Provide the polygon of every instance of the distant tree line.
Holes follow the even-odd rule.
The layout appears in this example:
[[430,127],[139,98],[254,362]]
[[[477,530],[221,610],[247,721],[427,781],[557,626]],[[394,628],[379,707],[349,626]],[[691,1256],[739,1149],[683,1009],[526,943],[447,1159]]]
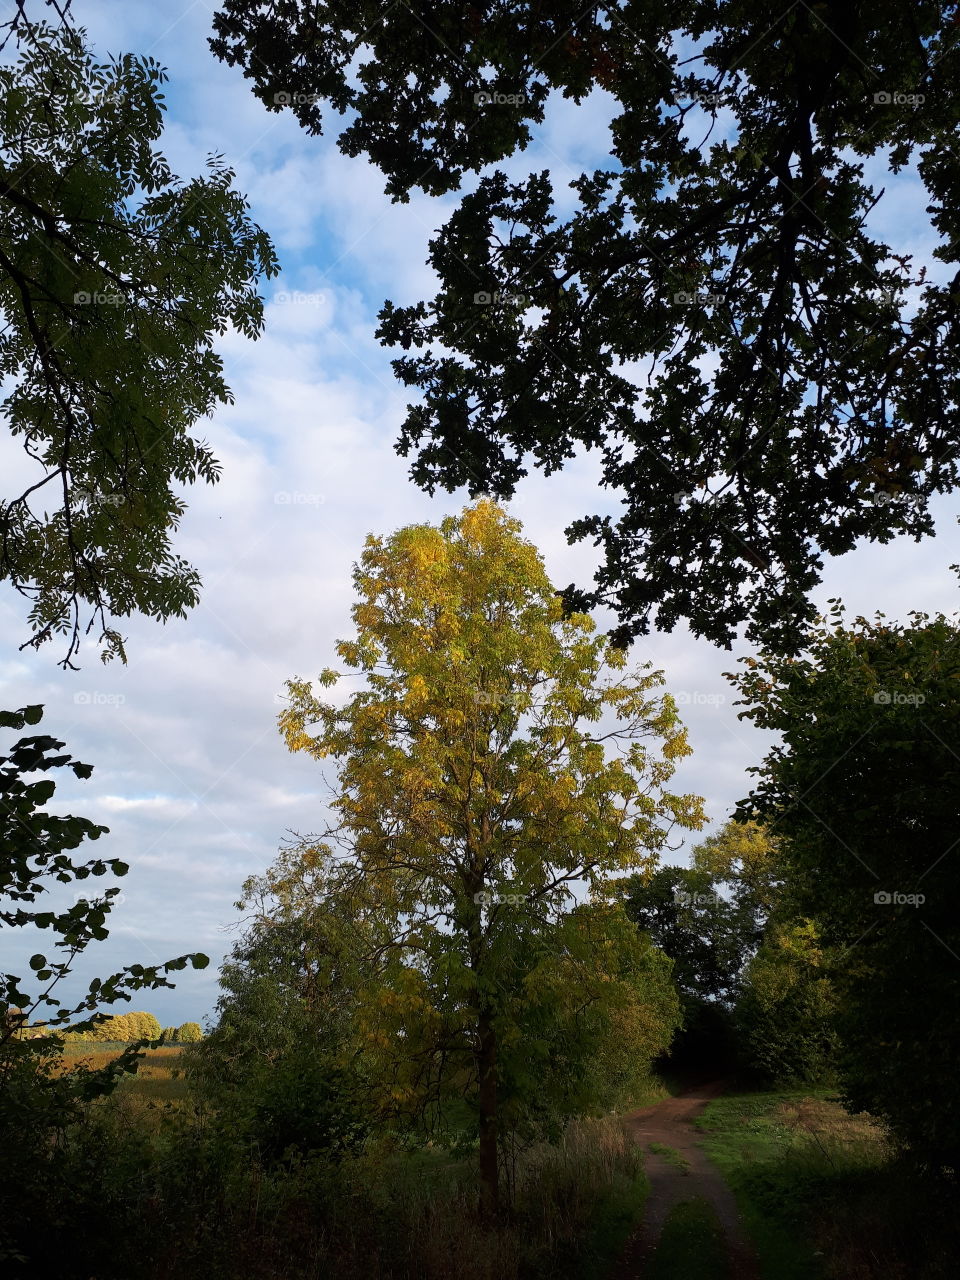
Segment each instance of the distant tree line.
[[133,1011],[126,1014],[111,1016],[93,1027],[76,1032],[66,1032],[63,1038],[69,1042],[79,1041],[102,1042],[129,1042],[139,1040],[158,1040],[162,1037],[165,1042],[193,1043],[202,1039],[202,1030],[198,1022],[186,1022],[178,1026],[172,1025],[161,1029],[160,1023],[152,1013],[141,1011]]

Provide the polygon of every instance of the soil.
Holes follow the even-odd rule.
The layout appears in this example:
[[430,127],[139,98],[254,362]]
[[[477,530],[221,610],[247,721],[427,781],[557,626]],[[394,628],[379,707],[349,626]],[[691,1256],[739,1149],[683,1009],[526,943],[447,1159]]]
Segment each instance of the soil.
[[[669,1213],[676,1204],[696,1198],[706,1201],[714,1211],[726,1235],[733,1280],[761,1280],[755,1254],[743,1231],[733,1193],[702,1150],[701,1136],[691,1122],[706,1106],[709,1101],[725,1091],[726,1081],[712,1081],[691,1086],[679,1094],[652,1106],[629,1113],[624,1120],[644,1150],[644,1163],[650,1186],[642,1225],[629,1242],[611,1275],[611,1280],[637,1280],[645,1275]],[[676,1156],[650,1151],[651,1144],[668,1146],[682,1158],[682,1169]]]

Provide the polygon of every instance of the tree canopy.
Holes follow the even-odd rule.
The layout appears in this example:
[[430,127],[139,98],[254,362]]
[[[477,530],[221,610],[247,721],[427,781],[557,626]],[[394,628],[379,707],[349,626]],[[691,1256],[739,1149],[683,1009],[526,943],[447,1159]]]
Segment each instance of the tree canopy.
[[[344,700],[326,701],[304,680],[293,680],[280,723],[290,749],[337,762],[333,822],[325,836],[340,917],[373,929],[376,972],[358,1006],[368,1058],[390,1082],[391,1108],[397,1112],[442,1104],[454,1087],[477,1113],[481,1176],[489,1208],[497,1204],[499,1146],[505,1124],[533,1123],[538,1097],[547,1111],[583,1110],[591,1099],[589,1061],[600,1043],[631,1058],[610,1074],[625,1080],[668,1043],[675,1015],[664,958],[640,937],[613,899],[616,878],[654,861],[673,827],[698,827],[703,821],[700,799],[666,791],[675,763],[690,751],[672,699],[657,691],[662,674],[645,669],[629,673],[623,651],[612,647],[585,614],[565,617],[538,553],[497,505],[483,500],[439,526],[408,526],[387,539],[370,537],[356,571],[355,637],[338,644],[339,656],[364,682]],[[334,687],[339,674],[328,668],[319,683]]]
[[729,822],[716,834],[693,847],[691,867],[662,865],[651,874],[633,876],[624,885],[624,902],[628,915],[674,963],[673,977],[684,997],[731,1004],[738,992],[744,964],[759,945],[772,904],[776,844],[756,822],[742,823]]
[[165,71],[152,59],[128,54],[101,63],[86,49],[83,31],[27,23],[21,14],[12,24],[22,42],[17,60],[0,67],[0,372],[4,385],[3,416],[31,460],[20,492],[10,479],[0,500],[0,576],[30,600],[31,645],[65,636],[67,665],[77,652],[82,632],[99,624],[105,657],[124,652],[114,621],[138,611],[160,619],[183,615],[198,599],[199,575],[172,549],[171,538],[185,508],[180,486],[218,479],[219,465],[195,431],[198,420],[231,398],[213,341],[230,327],[253,339],[264,321],[256,282],[279,269],[269,237],[249,218],[247,201],[233,186],[234,174],[220,156],[211,156],[206,175],[182,181],[155,146],[163,125]]
[[[849,552],[858,540],[931,533],[928,498],[957,482],[958,297],[958,62],[956,6],[931,0],[780,6],[761,0],[628,0],[585,8],[577,4],[403,3],[221,0],[211,47],[220,58],[241,67],[268,110],[289,110],[315,134],[338,112],[348,117],[339,146],[380,166],[394,199],[464,189],[459,205],[429,247],[440,290],[432,300],[384,307],[379,335],[400,353],[396,375],[420,397],[410,407],[398,444],[419,484],[508,497],[530,465],[551,473],[582,447],[599,451],[605,483],[624,504],[621,514],[587,513],[567,534],[597,542],[603,555],[594,589],[569,588],[571,606],[608,602],[620,613],[618,640],[686,619],[696,633],[727,644],[740,624],[779,647],[796,645],[825,556]],[[517,177],[517,154],[532,142],[553,94],[610,116],[607,163],[573,180],[574,211],[547,170]],[[908,169],[919,177],[937,259],[948,266],[933,280],[912,258],[916,216],[892,244],[869,221],[886,188]]]
[[[960,1108],[947,1067],[960,1054],[960,1027],[953,1000],[960,963],[960,935],[955,908],[958,893],[957,842],[960,648],[956,625],[945,617],[915,613],[908,624],[894,624],[882,616],[845,623],[841,606],[811,636],[808,650],[794,660],[772,655],[747,660],[738,681],[748,717],[761,727],[783,733],[783,740],[756,770],[756,787],[741,807],[743,816],[759,816],[783,839],[782,865],[799,932],[781,934],[807,973],[796,992],[806,1001],[821,999],[823,978],[835,988],[841,1081],[850,1104],[880,1116],[926,1167],[956,1169],[960,1161]],[[767,955],[767,977],[775,979],[788,955]]]

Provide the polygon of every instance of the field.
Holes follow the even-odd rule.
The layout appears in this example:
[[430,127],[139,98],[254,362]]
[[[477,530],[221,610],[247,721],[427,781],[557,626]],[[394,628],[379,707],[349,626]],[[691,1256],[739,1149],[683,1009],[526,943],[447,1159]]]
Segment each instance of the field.
[[[162,1047],[146,1051],[136,1075],[124,1078],[118,1087],[119,1095],[140,1099],[147,1102],[182,1104],[187,1095],[187,1086],[179,1065],[182,1049],[178,1047]],[[114,1059],[126,1046],[119,1043],[103,1042],[86,1045],[78,1043],[68,1044],[64,1054],[64,1068],[81,1063],[93,1069],[101,1068]]]

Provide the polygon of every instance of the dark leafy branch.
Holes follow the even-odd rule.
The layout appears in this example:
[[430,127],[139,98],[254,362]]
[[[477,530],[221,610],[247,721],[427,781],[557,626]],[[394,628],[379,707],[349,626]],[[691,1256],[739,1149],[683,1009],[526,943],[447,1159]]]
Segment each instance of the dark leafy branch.
[[271,242],[253,222],[222,157],[211,157],[207,176],[183,182],[153,147],[162,127],[164,71],[151,59],[125,55],[102,65],[94,61],[63,5],[59,30],[28,20],[22,5],[6,33],[19,39],[19,61],[0,70],[0,372],[11,389],[2,406],[7,424],[42,471],[27,487],[0,500],[0,575],[31,601],[29,644],[38,646],[58,634],[67,638],[63,665],[72,665],[83,631],[99,625],[105,656],[123,655],[123,643],[113,620],[139,611],[159,619],[183,615],[198,599],[199,575],[171,550],[171,537],[185,509],[176,486],[218,479],[219,465],[194,431],[197,420],[231,398],[212,342],[231,325],[250,338],[260,333],[263,317],[257,282],[278,270]]
[[[932,1],[779,6],[760,0],[511,5],[225,2],[215,18],[214,53],[243,71],[270,110],[290,109],[311,133],[326,127],[329,109],[349,116],[338,142],[347,154],[367,154],[383,171],[393,198],[457,190],[469,172],[481,174],[429,248],[441,288],[433,301],[384,307],[378,336],[401,353],[393,367],[415,394],[398,442],[419,485],[507,497],[532,465],[550,474],[584,449],[599,453],[604,483],[623,508],[583,516],[566,531],[601,548],[595,587],[567,590],[571,606],[611,604],[620,616],[617,641],[686,620],[696,633],[727,645],[739,626],[784,649],[797,645],[826,555],[843,555],[859,541],[932,533],[928,499],[957,485],[960,275],[930,281],[903,244],[888,245],[872,232],[870,219],[884,195],[864,173],[914,166],[925,188],[936,259],[957,262],[958,5]],[[493,166],[529,145],[552,93],[579,101],[602,91],[611,105],[609,161],[573,181],[578,207],[561,217],[549,172],[514,181]]]

